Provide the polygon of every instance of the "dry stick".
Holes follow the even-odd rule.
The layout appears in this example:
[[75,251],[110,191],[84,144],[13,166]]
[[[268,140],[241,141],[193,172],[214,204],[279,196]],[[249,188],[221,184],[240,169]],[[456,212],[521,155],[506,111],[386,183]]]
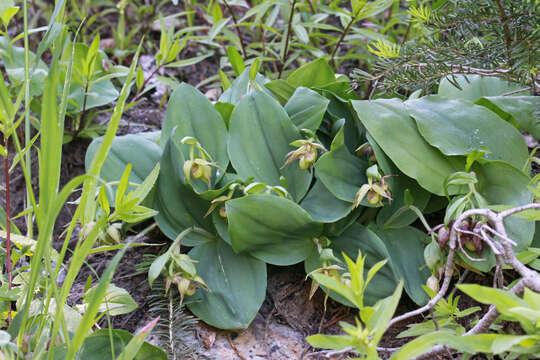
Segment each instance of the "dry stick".
[[235,352],[241,360],[247,360],[247,359],[240,351],[237,347],[232,340],[231,336],[229,332],[227,332],[226,336],[229,343],[231,347]]
[[[9,166],[9,144],[8,137],[5,133],[5,156],[4,169],[5,181],[6,203],[6,267],[8,275],[8,290],[12,290],[12,280],[11,247],[11,219],[10,196],[10,189]],[[10,324],[12,319],[11,314],[11,308],[8,314],[8,323]]]
[[224,3],[231,15],[234,23],[237,26],[235,26],[238,37],[239,37],[243,58],[245,61],[247,58],[247,54],[245,48],[244,40],[238,24],[236,16],[233,10],[226,0],[223,0]]
[[389,328],[399,322],[414,316],[419,315],[432,308],[444,295],[448,289],[452,275],[453,262],[454,258],[459,230],[457,227],[463,220],[473,216],[482,216],[488,219],[495,225],[498,236],[501,240],[501,245],[504,251],[503,256],[505,263],[513,268],[523,277],[523,281],[525,286],[537,292],[540,292],[540,274],[528,268],[520,262],[515,256],[512,249],[512,242],[508,237],[503,222],[504,218],[523,211],[533,209],[540,209],[540,202],[521,206],[501,212],[497,214],[488,209],[474,209],[464,212],[454,223],[451,229],[449,247],[450,248],[445,269],[445,275],[443,283],[439,292],[424,306],[416,310],[401,315],[391,320],[388,326]]
[[280,70],[278,75],[278,79],[280,79],[282,75],[284,68],[286,56],[287,56],[289,43],[292,26],[292,22],[294,14],[295,7],[297,0],[293,0],[293,2],[291,8],[290,17],[289,15],[287,34],[285,44]]

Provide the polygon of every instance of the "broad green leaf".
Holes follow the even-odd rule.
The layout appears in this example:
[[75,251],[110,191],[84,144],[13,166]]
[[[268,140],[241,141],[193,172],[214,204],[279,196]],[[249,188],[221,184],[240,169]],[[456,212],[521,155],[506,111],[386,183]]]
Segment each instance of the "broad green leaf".
[[205,243],[192,249],[188,254],[192,259],[199,262],[196,265],[198,271],[209,288],[209,292],[199,288],[195,295],[189,299],[188,308],[198,317],[208,324],[218,328],[235,330],[247,328],[256,315],[265,298],[266,292],[266,264],[246,254],[235,254],[229,245],[219,240]]
[[[124,330],[114,329],[100,329],[88,336],[85,340],[78,354],[78,359],[96,360],[113,359],[113,355],[111,349],[114,349],[114,354],[117,355],[121,354],[123,350],[132,339],[133,335]],[[152,345],[145,341],[134,358],[136,360],[166,360],[167,356],[164,350]],[[61,360],[66,359],[67,352],[64,344],[54,349],[54,360]]]
[[351,203],[337,198],[326,188],[322,181],[317,180],[306,196],[299,205],[310,214],[313,220],[325,223],[333,223],[345,217],[351,212],[352,208]]
[[416,304],[421,305],[425,304],[429,299],[421,287],[426,283],[428,277],[431,275],[425,264],[423,253],[425,242],[426,234],[418,229],[409,226],[399,229],[389,229],[383,230],[375,228],[376,233],[385,245],[390,256],[389,263],[397,279],[403,279],[405,290],[409,296]]
[[111,104],[118,98],[119,93],[110,80],[104,80],[92,83],[90,88],[85,93],[85,86],[73,82],[70,87],[70,93],[68,97],[69,100],[67,109],[68,113],[79,113],[83,110],[83,105],[86,100],[86,105],[84,109],[88,110],[94,108],[106,105]]
[[237,252],[248,252],[253,256],[266,262],[276,265],[291,265],[304,260],[311,252],[315,246],[312,239],[322,234],[322,224],[313,221],[307,212],[290,200],[272,195],[263,194],[259,195],[251,195],[226,202],[226,208],[229,224],[229,231],[233,249]]
[[392,201],[384,206],[379,212],[377,216],[377,221],[378,227],[382,229],[401,228],[409,225],[417,219],[418,215],[407,207],[405,196],[407,190],[413,199],[413,205],[423,211],[431,197],[429,192],[419,186],[417,182],[400,172],[392,161],[386,155],[368,133],[367,138],[374,152],[378,164],[385,175],[393,175],[385,181],[391,190]]
[[[331,239],[331,248],[336,256],[343,261],[342,252],[351,258],[356,258],[360,249],[363,256],[366,256],[365,270],[366,276],[368,270],[381,260],[389,259],[390,255],[383,242],[374,232],[363,226],[357,223],[353,223],[348,229],[339,236]],[[383,298],[390,296],[395,290],[398,283],[390,265],[386,264],[380,271],[376,273],[373,279],[369,284],[364,295],[364,304],[371,305]],[[308,274],[322,266],[318,252],[314,251],[305,261],[305,269]],[[352,304],[334,292],[330,292],[329,296],[333,299],[350,307]]]
[[[115,137],[105,161],[101,169],[100,176],[103,181],[108,182],[119,181],[127,165],[131,163],[132,169],[129,178],[129,183],[141,184],[148,176],[159,162],[162,154],[162,150],[155,142],[140,134],[130,134]],[[85,167],[87,172],[97,152],[103,141],[103,136],[92,141],[87,150],[85,160]]]
[[519,168],[524,166],[528,158],[528,149],[520,132],[511,125],[489,110],[464,100],[452,100],[439,96],[434,95],[406,101],[405,106],[417,123],[420,132],[426,141],[446,155],[466,155],[476,150],[487,150],[486,158],[492,160],[503,160]]
[[477,104],[485,107],[494,112],[502,118],[508,121],[519,128],[525,130],[536,138],[540,140],[540,118],[538,112],[540,108],[540,97],[536,96],[491,96],[489,97],[483,97],[474,102]]
[[[210,202],[202,199],[188,186],[182,183],[179,173],[183,172],[182,164],[173,162],[171,152],[178,152],[178,149],[168,141],[163,152],[161,160],[161,168],[159,177],[157,181],[154,208],[160,212],[155,216],[155,220],[163,233],[173,241],[186,228],[194,226],[202,228],[212,233],[214,229],[210,218],[205,218],[204,216],[210,207]],[[191,232],[184,240],[183,245],[192,246],[209,241],[208,236],[204,236],[197,232]]]
[[[243,97],[255,89],[250,85],[249,74],[250,68],[248,68],[243,71],[239,77],[234,80],[232,84],[227,90],[223,92],[218,101],[221,102],[230,103],[236,106],[240,102]],[[266,89],[265,85],[269,80],[260,74],[257,74],[256,78],[254,82],[266,93],[271,96],[273,95],[270,90]]]
[[[415,122],[408,114],[402,102],[398,100],[375,100],[373,101],[352,101],[353,106],[360,120],[377,143],[402,172],[414,179],[425,189],[438,195],[445,195],[444,187],[445,179],[451,174],[462,169],[463,165],[459,165],[459,161],[452,161],[438,150],[427,143],[419,132]],[[460,192],[459,187],[450,187],[449,194],[455,194]]]
[[[452,99],[460,99],[474,102],[478,99],[485,96],[497,96],[520,89],[522,86],[514,83],[510,83],[506,80],[494,77],[483,77],[479,75],[454,75],[442,79],[439,85],[438,94],[439,95]],[[454,82],[458,84],[460,88],[458,88],[451,83]]]
[[214,106],[218,112],[219,112],[227,128],[228,128],[230,117],[234,108],[234,105],[227,103],[222,102],[218,102],[214,104]]
[[[191,145],[180,143],[187,136],[195,138],[201,145],[211,158],[206,160],[216,163],[219,167],[216,171],[213,167],[212,185],[216,183],[223,174],[229,163],[229,159],[227,155],[227,128],[220,114],[206,97],[196,89],[190,85],[183,83],[173,92],[170,98],[161,135],[161,142],[163,146],[171,135],[175,145],[180,151],[172,153],[174,162],[183,166],[184,161],[190,160],[190,151]],[[191,185],[198,193],[208,190],[208,186],[204,181],[192,179]],[[183,182],[187,183],[182,171],[179,176]]]
[[318,129],[328,106],[329,100],[310,89],[302,87],[298,87],[292,96],[288,101],[284,107],[292,121],[299,130],[306,128],[312,130],[314,133]]
[[[533,195],[528,191],[527,186],[530,180],[523,172],[506,163],[499,161],[489,161],[481,164],[477,164],[472,168],[478,178],[478,184],[477,188],[481,195],[486,199],[489,204],[497,205],[500,204],[517,206],[531,203],[533,200]],[[508,236],[518,244],[516,251],[521,251],[526,250],[531,243],[535,232],[535,223],[516,217],[510,217],[505,220],[506,229]]]
[[286,80],[282,79],[277,79],[269,82],[263,85],[273,93],[281,104],[285,104],[291,97],[295,91],[295,87],[289,84]]
[[[366,162],[350,154],[346,146],[340,146],[335,149],[323,155],[316,163],[315,168],[318,177],[332,194],[342,201],[346,201],[352,204],[354,202],[356,194],[362,185],[367,183],[366,172],[368,165]],[[370,206],[364,198],[361,205]]]
[[300,134],[284,110],[277,101],[261,91],[257,91],[244,97],[235,108],[231,116],[229,127],[228,151],[231,162],[239,176],[245,179],[253,177],[256,182],[261,182],[271,186],[277,186],[282,185],[281,176],[285,178],[287,190],[298,203],[306,193],[310,184],[312,176],[309,172],[301,170],[296,162],[283,167],[287,153],[295,149],[289,143],[301,138]]
[[295,88],[301,86],[309,88],[322,86],[335,81],[335,77],[334,72],[325,59],[318,59],[302,66],[293,72],[286,80],[289,84]]
[[325,91],[325,95],[330,101],[327,112],[327,116],[333,120],[334,124],[338,121],[344,121],[344,131],[345,143],[352,154],[360,145],[365,132],[364,126],[359,122],[355,111],[348,100],[344,100],[339,96],[331,92]]
[[[111,316],[115,316],[129,313],[135,310],[138,306],[137,304],[131,296],[125,289],[118,287],[113,284],[109,284],[102,302],[99,307],[99,312],[108,314]],[[92,299],[96,291],[97,287],[95,286],[88,290],[84,296],[84,301],[82,305],[77,307],[83,313],[87,307],[89,299]]]
[[[0,57],[3,62],[7,76],[12,83],[21,84],[25,81],[25,51],[23,47],[13,46],[7,38],[0,36]],[[37,61],[37,65],[34,66],[34,72],[31,71],[30,76],[30,96],[34,97],[42,94],[44,89],[45,81],[49,70],[46,64],[41,59],[36,59],[36,55],[30,51],[30,63],[33,64]]]

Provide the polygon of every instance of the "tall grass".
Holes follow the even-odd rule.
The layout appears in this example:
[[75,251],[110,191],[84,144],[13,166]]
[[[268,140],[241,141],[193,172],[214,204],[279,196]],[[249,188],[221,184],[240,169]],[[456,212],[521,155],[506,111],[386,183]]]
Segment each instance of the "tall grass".
[[[25,239],[35,244],[31,258],[27,282],[23,287],[24,291],[17,314],[9,329],[10,334],[16,338],[19,350],[27,346],[25,353],[32,354],[32,359],[54,359],[58,343],[69,359],[74,358],[99,317],[99,308],[102,303],[116,267],[125,252],[126,246],[117,254],[100,279],[93,296],[88,301],[88,307],[74,332],[70,333],[66,319],[65,306],[76,278],[89,255],[100,233],[108,223],[108,215],[101,215],[96,219],[97,202],[96,197],[97,180],[119,125],[133,81],[141,45],[137,50],[126,78],[118,102],[113,111],[104,139],[87,174],[73,178],[60,190],[60,182],[64,121],[70,88],[74,51],[71,51],[64,84],[60,84],[60,63],[62,55],[74,40],[65,25],[64,16],[65,4],[63,0],[57,1],[49,24],[33,61],[30,55],[30,35],[27,0],[23,0],[25,63],[25,82],[14,100],[1,79],[0,84],[0,100],[4,110],[0,112],[5,143],[10,143],[15,147],[26,184],[27,220]],[[40,173],[31,174],[31,153],[27,150],[33,144],[30,122],[30,105],[33,100],[30,90],[30,82],[40,57],[48,49],[52,54],[41,102],[38,157]],[[60,253],[53,258],[52,248],[55,224],[61,210],[72,193],[82,186],[82,195],[70,223]],[[67,253],[69,243],[78,224],[88,230],[79,232],[66,277],[61,286],[56,281]],[[123,359],[132,359],[146,333],[133,338],[133,343],[121,354]],[[0,216],[6,220],[6,238],[10,237],[12,231],[19,232],[16,227],[11,228],[10,204],[8,199],[7,212],[0,212]],[[24,121],[24,149],[15,133],[16,128]],[[37,201],[31,185],[35,175],[39,177],[39,193]],[[41,305],[40,311],[36,312],[36,304]],[[18,358],[25,356],[19,351]],[[34,235],[34,220],[37,231]],[[8,268],[9,277],[13,270]],[[54,315],[49,314],[55,309]],[[22,105],[24,111],[19,111]]]

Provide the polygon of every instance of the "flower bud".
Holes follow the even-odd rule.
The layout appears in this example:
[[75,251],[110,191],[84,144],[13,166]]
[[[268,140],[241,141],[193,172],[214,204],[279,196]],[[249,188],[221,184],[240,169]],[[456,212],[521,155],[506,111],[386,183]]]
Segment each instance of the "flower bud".
[[181,279],[176,279],[176,283],[178,288],[179,293],[182,295],[187,294],[189,290],[191,283],[191,281],[185,278],[179,278]]
[[191,175],[196,179],[201,178],[204,174],[204,170],[202,166],[196,163],[193,163],[191,166]]
[[441,252],[437,243],[435,242],[430,242],[432,243],[428,244],[424,250],[424,257],[426,264],[428,268],[433,269],[441,259]]
[[376,192],[371,190],[367,193],[366,197],[369,204],[374,205],[380,202],[380,195]]
[[310,164],[316,161],[317,157],[317,150],[315,149],[311,149],[304,154],[305,160],[309,162]]
[[426,285],[428,288],[432,290],[436,293],[439,291],[439,282],[438,278],[432,275],[427,279]]
[[221,206],[223,207],[220,207],[219,211],[219,215],[223,218],[227,218],[227,214],[225,206]]
[[441,251],[445,251],[443,250],[445,249],[450,237],[450,232],[448,228],[444,226],[440,228],[438,232],[438,241],[440,248]]
[[299,166],[301,170],[307,170],[310,166],[311,163],[306,159],[305,155],[303,155],[299,157]]

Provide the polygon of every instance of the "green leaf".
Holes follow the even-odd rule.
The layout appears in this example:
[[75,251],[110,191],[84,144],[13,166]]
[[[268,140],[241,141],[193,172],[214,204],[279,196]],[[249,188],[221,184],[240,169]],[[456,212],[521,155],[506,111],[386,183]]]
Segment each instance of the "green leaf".
[[[398,100],[375,100],[373,101],[352,101],[353,106],[360,120],[380,147],[404,174],[416,180],[425,189],[438,195],[445,195],[444,186],[445,179],[454,172],[462,170],[461,160],[453,161],[446,157],[438,150],[427,143],[419,132],[415,122],[408,114],[402,102]],[[448,193],[453,194],[459,193],[461,189],[457,187],[451,187]]]
[[[179,151],[169,140],[163,151],[163,155],[161,159],[161,168],[159,177],[157,181],[154,208],[160,212],[154,217],[161,231],[173,241],[182,231],[189,227],[196,226],[204,229],[213,234],[214,228],[210,218],[205,218],[204,216],[210,207],[210,202],[202,199],[189,186],[182,184],[180,175],[183,171],[182,164],[175,163],[172,159],[174,158],[171,153]],[[209,237],[196,232],[191,232],[184,240],[183,245],[192,246],[209,241]]]
[[229,60],[235,72],[236,76],[239,76],[244,71],[245,67],[244,62],[239,52],[231,45],[229,45],[228,49],[227,47],[227,52]]
[[227,128],[228,128],[230,120],[230,117],[235,106],[233,104],[221,102],[218,102],[213,105],[220,114]]
[[204,60],[205,59],[214,55],[214,51],[210,51],[209,53],[199,56],[194,57],[173,62],[166,64],[165,67],[168,67],[181,68],[194,65]]
[[425,260],[423,254],[426,236],[424,232],[410,226],[399,229],[390,229],[382,230],[374,227],[376,233],[384,243],[390,256],[389,263],[397,279],[403,279],[405,290],[409,296],[416,304],[421,305],[425,304],[429,299],[422,288],[431,274],[425,264]]
[[345,217],[351,212],[352,208],[351,203],[337,198],[328,190],[321,180],[317,180],[306,196],[299,205],[310,214],[313,220],[325,223],[333,223]]
[[300,130],[305,128],[313,131],[314,132],[318,130],[329,103],[329,100],[310,89],[302,87],[298,87],[285,105],[285,109],[296,127]]
[[483,97],[474,102],[479,105],[484,106],[498,115],[511,123],[519,129],[523,129],[538,139],[540,139],[540,121],[538,113],[538,109],[540,108],[540,97],[536,96],[492,96],[488,97]]
[[[455,75],[442,79],[439,85],[438,94],[439,95],[452,99],[460,99],[474,102],[480,98],[486,96],[498,96],[521,88],[520,84],[510,83],[504,79],[493,77],[483,77],[479,75]],[[454,86],[448,79],[449,78],[459,85],[460,89]]]
[[266,292],[266,264],[262,261],[255,259],[247,254],[235,254],[229,245],[219,240],[205,243],[192,249],[188,254],[193,260],[198,261],[196,265],[198,273],[200,273],[210,290],[198,289],[195,295],[190,298],[188,307],[193,314],[212,326],[223,329],[243,329],[247,328],[256,315],[265,298]]
[[312,176],[309,172],[302,170],[294,163],[283,168],[287,153],[294,149],[289,145],[292,141],[302,138],[283,108],[271,97],[260,91],[246,95],[234,109],[230,121],[229,128],[228,152],[233,166],[240,177],[246,179],[253,177],[256,182],[261,182],[271,186],[282,186],[281,177],[283,176],[287,184],[286,188],[297,202],[301,200],[306,193],[310,184]]
[[352,342],[349,336],[335,335],[330,335],[316,334],[306,338],[309,344],[315,348],[327,349],[338,350],[344,349],[352,345]]
[[[208,161],[215,162],[221,170],[213,168],[212,184],[216,183],[223,174],[229,163],[226,144],[227,138],[227,128],[220,114],[203,94],[189,84],[182,83],[171,95],[168,105],[166,118],[163,124],[161,136],[161,142],[164,146],[174,129],[173,141],[175,146],[181,151],[172,153],[173,161],[182,166],[183,162],[190,159],[190,151],[191,145],[181,143],[182,139],[189,136],[196,139],[211,157]],[[208,185],[202,180],[194,180],[191,184],[197,192],[208,191]],[[182,172],[180,176],[183,182],[188,183]]]
[[[331,248],[336,255],[343,261],[342,252],[354,260],[358,255],[358,251],[361,250],[362,254],[366,256],[366,261],[365,266],[366,272],[377,263],[390,257],[390,255],[383,242],[374,232],[363,226],[355,222],[339,236],[331,238]],[[374,275],[373,280],[368,284],[364,297],[364,303],[370,305],[383,298],[390,296],[395,290],[398,282],[390,266],[386,265]],[[305,269],[308,274],[322,266],[318,252],[314,251],[305,261]],[[350,307],[352,304],[334,292],[329,292],[329,296],[333,299]]]
[[[131,296],[125,289],[118,287],[113,284],[109,284],[102,302],[99,307],[99,313],[106,313],[111,316],[115,316],[129,313],[135,310],[138,306],[137,304]],[[88,290],[84,296],[84,302],[78,309],[84,312],[88,305],[88,301],[94,298],[97,287],[95,286]]]
[[[250,87],[249,72],[250,68],[244,70],[240,76],[234,80],[231,86],[227,90],[223,92],[218,101],[221,102],[230,103],[236,106],[240,102],[243,97],[254,89]],[[273,95],[268,89],[266,89],[265,85],[269,80],[260,74],[257,74],[254,82],[263,89],[264,92],[271,96]]]
[[307,212],[290,200],[272,195],[263,194],[259,195],[251,195],[229,201],[225,204],[229,223],[229,231],[233,248],[237,252],[248,252],[255,257],[269,263],[276,265],[291,265],[304,260],[311,252],[315,246],[312,239],[322,234],[322,224],[313,221]]
[[154,281],[158,278],[170,257],[169,251],[157,257],[152,263],[149,269],[148,274],[148,279],[150,287],[152,287]]
[[289,84],[286,80],[282,79],[278,79],[267,82],[264,86],[268,89],[275,95],[281,104],[285,104],[291,97],[295,91],[295,87]]
[[[129,163],[133,166],[129,176],[129,182],[133,184],[141,184],[148,177],[159,162],[162,154],[162,150],[156,142],[149,139],[147,135],[135,134],[114,137],[111,147],[100,172],[101,178],[105,183],[119,181],[121,178],[124,170]],[[85,167],[88,172],[97,152],[103,142],[103,136],[93,140],[87,150],[85,160]],[[112,201],[115,197],[115,189],[109,199]]]
[[[453,348],[461,342],[460,337],[462,336],[456,336],[453,331],[442,329],[444,330],[429,333],[421,336],[409,342],[398,351],[391,356],[390,360],[408,360],[427,352],[434,346],[440,344],[446,344]],[[474,352],[470,347],[468,353]],[[465,346],[458,346],[461,349]]]
[[249,77],[250,81],[255,81],[257,75],[259,70],[260,62],[259,58],[256,58],[251,66],[249,70]]
[[372,342],[379,343],[383,335],[386,331],[388,327],[388,324],[393,317],[401,298],[403,287],[403,279],[398,284],[392,296],[386,298],[381,300],[374,306],[375,312],[370,317],[366,325],[369,330],[370,328],[373,332]]
[[[486,200],[490,204],[497,205],[501,204],[517,206],[531,203],[533,200],[533,194],[528,191],[527,186],[530,181],[529,177],[519,170],[506,163],[499,161],[492,161],[474,165],[472,169],[477,174],[478,180],[478,184],[477,188],[479,192]],[[514,251],[521,251],[526,250],[531,243],[535,232],[535,223],[516,217],[510,217],[504,220],[508,236],[519,245]]]
[[528,158],[528,150],[521,134],[511,125],[487,109],[464,100],[452,100],[439,96],[434,95],[406,101],[405,106],[416,121],[420,132],[426,141],[446,155],[466,155],[474,151],[487,150],[486,158],[492,160],[503,160],[521,169],[526,163]]
[[[362,185],[367,183],[366,172],[368,165],[366,162],[350,154],[346,146],[342,145],[329,152],[325,153],[317,162],[315,165],[317,176],[323,183],[328,190],[335,196],[342,201],[346,201],[352,204],[355,200],[356,193]],[[371,206],[364,198],[362,205],[367,206]]]
[[[6,37],[0,36],[0,57],[4,63],[5,71],[11,83],[15,83],[22,84],[25,79],[25,51],[23,47],[13,46]],[[30,63],[33,64],[37,61],[34,72],[30,71],[30,96],[33,97],[39,96],[43,93],[45,82],[49,69],[47,65],[41,59],[37,59],[34,53],[30,52]]]
[[484,304],[494,305],[498,311],[504,314],[510,309],[526,305],[522,299],[510,292],[499,289],[473,284],[460,284],[456,286],[462,291],[477,301]]
[[384,206],[379,212],[376,219],[378,227],[382,229],[401,228],[409,225],[419,217],[414,211],[410,210],[407,201],[412,197],[413,201],[412,205],[416,206],[418,209],[423,210],[427,205],[431,196],[429,192],[420,187],[417,182],[402,173],[386,155],[368,133],[367,138],[374,152],[377,162],[385,175],[394,175],[385,180],[391,190],[392,201]]
[[335,77],[334,72],[325,59],[318,59],[302,66],[293,72],[286,80],[289,84],[295,88],[301,86],[309,88],[322,86],[335,81]]

